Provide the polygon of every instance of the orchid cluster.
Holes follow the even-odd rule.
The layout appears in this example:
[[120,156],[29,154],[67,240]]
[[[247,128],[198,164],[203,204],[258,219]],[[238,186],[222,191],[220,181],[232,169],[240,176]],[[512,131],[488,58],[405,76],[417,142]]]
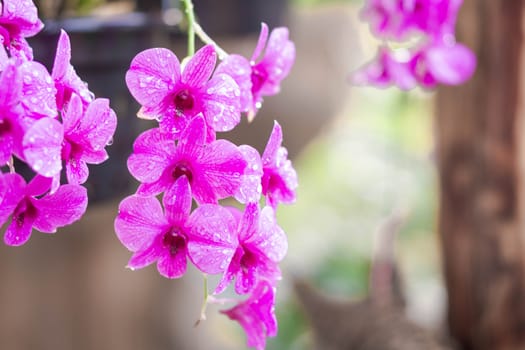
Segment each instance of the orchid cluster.
[[[206,45],[181,63],[173,52],[164,48],[147,49],[135,56],[126,75],[127,86],[134,97],[142,106],[138,114],[140,118],[158,121],[158,126],[144,132],[137,137],[128,160],[128,170],[140,183],[136,193],[121,201],[115,223],[115,231],[122,244],[133,253],[127,267],[134,270],[155,263],[160,274],[171,279],[182,277],[186,273],[188,260],[204,274],[223,274],[212,296],[205,295],[205,303],[221,300],[214,296],[223,292],[232,282],[235,293],[245,296],[244,300],[223,313],[240,323],[247,333],[249,346],[264,350],[267,337],[277,335],[277,326],[274,310],[276,284],[281,277],[279,263],[287,253],[287,237],[276,221],[275,212],[280,203],[294,203],[297,177],[282,143],[282,129],[276,121],[262,156],[250,145],[238,146],[225,139],[217,139],[217,133],[231,130],[240,122],[242,113],[250,120],[255,117],[264,97],[278,93],[281,81],[288,75],[295,58],[295,46],[288,38],[288,29],[281,27],[269,33],[267,25],[263,24],[258,43],[250,60],[240,55],[229,54],[217,66],[217,51],[223,51],[212,44]],[[227,206],[220,200],[235,199],[239,206]]]
[[368,0],[361,13],[363,19],[369,22],[372,31],[375,35],[383,40],[390,40],[400,42],[406,41],[411,35],[415,35],[419,39],[415,45],[397,49],[391,49],[385,45],[381,46],[375,59],[353,74],[353,81],[358,84],[386,87],[394,85],[404,90],[408,90],[418,86],[426,88],[432,88],[439,84],[457,85],[463,83],[471,77],[475,69],[476,63],[475,55],[465,46],[456,42],[455,35],[455,26],[458,12],[463,0]]
[[[9,222],[3,239],[7,245],[18,246],[28,241],[33,229],[46,233],[54,233],[58,227],[66,226],[81,218],[87,207],[87,190],[83,185],[89,176],[88,164],[99,164],[108,158],[105,148],[110,142],[115,130],[117,121],[107,99],[95,99],[85,83],[79,78],[70,62],[71,53],[69,39],[65,31],[61,32],[51,75],[42,64],[33,60],[32,49],[26,39],[42,30],[43,24],[38,17],[36,8],[31,0],[5,0],[0,3],[0,219],[0,227]],[[16,171],[14,164],[15,158],[29,167],[33,174],[29,182]]]

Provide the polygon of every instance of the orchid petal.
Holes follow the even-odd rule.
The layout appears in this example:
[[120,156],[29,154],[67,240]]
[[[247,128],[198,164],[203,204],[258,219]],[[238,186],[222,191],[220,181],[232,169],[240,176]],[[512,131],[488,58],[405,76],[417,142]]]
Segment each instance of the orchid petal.
[[258,229],[253,232],[255,233],[246,238],[243,243],[253,251],[256,251],[265,256],[274,262],[280,262],[286,255],[288,247],[287,238],[283,230],[277,225],[274,211],[271,207],[267,206],[260,211]]
[[60,79],[66,76],[67,71],[69,68],[71,57],[71,47],[69,37],[67,33],[62,29],[59,38],[51,76],[55,79]]
[[223,132],[231,130],[240,122],[240,90],[233,78],[225,74],[217,74],[206,84],[206,92],[203,96],[204,104],[204,112],[207,117],[207,124],[212,127],[215,131],[221,131]]
[[187,224],[190,228],[190,239],[188,243],[188,254],[193,263],[202,271],[206,273],[215,274],[225,271],[229,264],[234,254],[238,243],[236,233],[236,223],[234,218],[228,210],[218,205],[208,204],[204,204],[197,208],[190,217]]
[[214,75],[222,74],[226,74],[232,77],[240,89],[240,110],[245,113],[253,104],[251,73],[251,67],[249,62],[245,57],[234,54],[230,54],[225,58],[217,68]]
[[164,205],[168,222],[173,225],[182,225],[189,216],[191,210],[192,200],[190,185],[186,176],[180,176],[175,182],[173,186],[168,189],[164,195],[163,200]]
[[37,200],[33,200],[33,205],[39,211],[34,223],[34,227],[41,232],[54,233],[58,227],[69,225],[78,220],[82,217],[86,210],[88,201],[86,188],[76,185],[70,185],[66,184],[59,187],[57,191],[53,194],[49,194]]
[[19,174],[13,173],[15,174],[0,174],[0,227],[6,222],[8,218],[13,212],[19,203],[24,197],[26,188],[26,184],[23,178]]
[[181,277],[185,274],[187,267],[186,249],[185,249],[178,252],[174,255],[170,254],[166,254],[161,255],[157,263],[157,269],[161,275],[167,278],[173,279]]
[[49,118],[43,118],[34,123],[24,136],[22,144],[24,151],[24,156],[27,162],[35,172],[47,177],[51,177],[56,174],[62,169],[61,156],[61,150],[63,138],[63,127],[61,123],[55,119]]
[[35,218],[36,213],[34,209],[28,201],[24,202],[21,202],[14,211],[12,220],[7,229],[4,235],[4,241],[6,245],[13,246],[18,246],[22,245],[28,241],[30,237],[32,232],[32,228]]
[[152,109],[156,110],[170,92],[181,77],[179,60],[174,53],[167,49],[161,48],[154,48],[143,51],[135,56],[131,63],[130,68],[126,74],[126,82],[129,89],[134,98],[142,105],[148,109]]
[[209,44],[198,50],[189,60],[182,73],[182,81],[183,83],[193,87],[201,87],[208,81],[215,67],[217,56],[213,45]]
[[131,174],[140,181],[148,183],[158,180],[164,170],[170,163],[170,157],[175,147],[174,142],[168,138],[157,128],[145,131],[138,136],[133,146],[133,152],[128,159],[127,165]]
[[168,223],[164,217],[162,208],[158,200],[154,197],[143,197],[134,195],[124,199],[120,204],[119,211],[114,224],[117,236],[124,246],[131,251],[137,251],[150,245],[154,238],[168,228]]
[[266,23],[262,22],[261,25],[261,29],[256,47],[253,53],[250,62],[255,62],[261,54],[265,48],[268,37],[268,33],[269,33],[268,27]]

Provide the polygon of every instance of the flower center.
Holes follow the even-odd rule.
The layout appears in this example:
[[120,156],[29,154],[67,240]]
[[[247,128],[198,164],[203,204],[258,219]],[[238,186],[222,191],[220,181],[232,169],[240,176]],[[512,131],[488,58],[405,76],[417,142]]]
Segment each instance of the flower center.
[[259,69],[261,68],[254,67],[253,66],[251,75],[252,87],[252,93],[256,93],[259,92],[262,86],[266,81],[268,77],[268,75],[266,71]]
[[181,231],[177,228],[172,228],[171,230],[164,234],[163,241],[163,246],[168,249],[169,249],[170,255],[175,256],[180,250],[185,248],[186,244],[186,239],[181,233]]
[[62,143],[61,156],[62,159],[66,161],[70,161],[76,157],[80,152],[81,154],[81,147],[75,143],[70,141],[69,140],[65,138]]
[[173,179],[177,179],[182,176],[184,175],[189,180],[187,181],[191,183],[193,177],[192,174],[190,167],[183,163],[181,164],[177,164],[177,166],[173,169],[172,174]]
[[13,214],[12,220],[14,221],[19,228],[23,227],[23,226],[25,222],[26,218],[33,218],[37,216],[37,210],[31,202],[27,199],[25,199],[18,205]]
[[10,132],[12,128],[10,123],[9,120],[5,119],[0,119],[0,135],[2,135],[6,134]]
[[177,113],[181,114],[185,111],[191,110],[192,109],[194,105],[194,101],[193,97],[190,92],[186,89],[185,89],[178,92],[174,99],[174,101]]
[[257,265],[257,257],[253,253],[246,249],[245,249],[240,261],[240,265],[242,269],[242,270],[246,272],[250,267]]

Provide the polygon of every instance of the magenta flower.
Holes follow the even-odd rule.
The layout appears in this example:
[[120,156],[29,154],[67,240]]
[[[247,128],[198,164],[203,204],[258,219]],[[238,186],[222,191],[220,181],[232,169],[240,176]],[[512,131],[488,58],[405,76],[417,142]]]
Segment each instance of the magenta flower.
[[128,159],[128,167],[132,175],[142,183],[139,188],[137,193],[145,196],[159,194],[172,186],[178,178],[184,175],[188,178],[194,198],[199,204],[208,203],[216,203],[220,199],[234,195],[241,185],[241,177],[244,173],[247,163],[238,147],[226,140],[219,140],[209,143],[205,143],[206,127],[203,116],[197,116],[191,121],[183,132],[177,144],[157,128],[146,131],[138,137],[134,144],[133,152]]
[[128,249],[134,253],[127,266],[133,269],[138,269],[157,261],[157,269],[162,276],[169,278],[178,278],[185,274],[187,266],[187,258],[189,253],[190,258],[209,271],[216,273],[225,268],[231,259],[236,242],[236,237],[232,234],[235,222],[232,216],[222,207],[215,205],[200,206],[190,217],[192,199],[189,182],[186,176],[181,176],[166,193],[163,199],[165,213],[156,197],[145,197],[134,195],[123,200],[119,207],[119,213],[115,221],[115,230],[119,239]]
[[221,311],[221,313],[226,314],[230,319],[238,321],[245,331],[247,335],[247,345],[258,350],[264,350],[266,345],[266,337],[273,337],[277,335],[278,327],[274,311],[275,305],[275,290],[269,282],[265,281],[260,281],[249,298],[228,310]]
[[178,58],[168,49],[156,48],[143,51],[134,58],[126,75],[126,82],[131,93],[143,107],[142,114],[146,118],[159,120],[161,130],[178,138],[194,116],[202,113],[207,126],[207,142],[215,140],[215,131],[228,131],[234,128],[240,121],[239,99],[240,93],[239,88],[233,79],[225,74],[216,74],[210,79],[216,63],[216,54],[212,45],[207,45],[196,52],[194,56],[190,58],[182,72]]
[[[275,28],[271,33],[268,41],[268,28],[266,24],[262,23],[261,33],[256,47],[249,62],[242,56],[233,54],[228,56],[218,67],[217,72],[224,73],[232,76],[239,86],[241,90],[241,110],[248,113],[248,119],[252,121],[261,105],[263,100],[263,96],[269,96],[277,94],[280,90],[281,81],[288,75],[295,60],[295,45],[288,38],[289,36],[288,29],[284,27]],[[264,50],[265,51],[262,59],[258,63],[257,61]]]
[[235,288],[236,292],[240,294],[245,294],[251,291],[260,280],[268,280],[274,282],[281,277],[281,273],[278,264],[284,257],[287,251],[287,239],[285,233],[276,223],[274,211],[271,207],[267,206],[260,211],[257,203],[251,203],[246,206],[244,214],[241,219],[238,226],[238,239],[239,243],[235,251],[235,254],[221,280],[213,293],[218,294],[225,290],[229,283],[236,277]]
[[290,161],[287,157],[287,152],[286,148],[282,147],[282,131],[281,126],[275,120],[273,129],[263,154],[262,159],[263,164],[262,191],[263,195],[265,195],[269,205],[275,209],[279,203],[283,203],[290,204],[296,201],[296,189],[298,185],[297,174]]
[[432,88],[441,83],[451,85],[457,85],[462,83],[469,79],[474,73],[476,65],[476,57],[470,49],[463,45],[455,43],[448,44],[444,43],[435,42],[415,52],[409,64],[413,74],[418,81],[423,87]]
[[[384,47],[380,47],[376,58],[357,71],[352,76],[352,81],[358,85],[372,85],[381,88],[385,88],[394,85],[403,90],[410,90],[418,84],[410,67],[410,53],[406,50],[401,51],[397,54]],[[404,54],[409,57],[400,60],[399,53]]]
[[32,50],[25,38],[33,36],[39,32],[43,28],[43,24],[38,17],[37,8],[31,0],[5,0],[0,3],[0,34],[3,38],[3,42],[10,52],[11,56],[23,57],[30,60],[33,58],[32,54]]
[[94,98],[93,94],[88,88],[87,84],[79,78],[74,68],[70,63],[71,57],[71,49],[69,37],[66,32],[62,30],[59,38],[54,63],[51,76],[53,78],[56,90],[56,104],[59,110],[63,109],[64,105],[68,103],[71,98],[72,94],[78,95],[82,100],[85,109],[87,105],[92,102]]
[[99,164],[105,161],[108,157],[105,147],[111,140],[116,128],[117,120],[116,115],[109,105],[109,100],[100,98],[96,99],[88,105],[87,109],[84,114],[81,98],[77,95],[73,94],[67,107],[66,111],[62,114],[64,133],[64,138],[61,149],[61,157],[65,162],[67,179],[70,184],[82,184],[87,180],[89,173],[87,164]]
[[37,230],[46,233],[54,233],[58,227],[69,225],[81,218],[87,207],[87,191],[83,186],[67,185],[60,186],[54,194],[43,195],[49,190],[51,179],[37,176],[27,185],[21,176],[17,174],[7,174],[2,176],[0,192],[4,194],[0,211],[0,227],[4,224],[10,215],[12,219],[4,235],[4,241],[7,245],[18,246],[28,241],[33,227]]

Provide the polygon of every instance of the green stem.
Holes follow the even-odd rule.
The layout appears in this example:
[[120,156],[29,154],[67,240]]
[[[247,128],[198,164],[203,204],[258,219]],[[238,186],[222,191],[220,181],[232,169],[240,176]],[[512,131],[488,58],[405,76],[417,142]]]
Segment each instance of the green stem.
[[201,311],[199,319],[196,322],[194,326],[199,326],[200,322],[206,320],[206,311],[208,303],[209,293],[208,295],[208,290],[207,275],[203,274],[204,281],[203,279],[204,298],[203,303],[201,307]]
[[195,23],[194,8],[192,0],[181,0],[184,5],[188,28],[187,27],[188,39],[188,56],[192,56],[195,52],[195,32],[194,25]]
[[204,43],[213,45],[217,54],[219,58],[219,59],[223,60],[228,55],[226,51],[224,50],[212,39],[207,34],[197,22],[194,22],[193,26],[196,34]]

